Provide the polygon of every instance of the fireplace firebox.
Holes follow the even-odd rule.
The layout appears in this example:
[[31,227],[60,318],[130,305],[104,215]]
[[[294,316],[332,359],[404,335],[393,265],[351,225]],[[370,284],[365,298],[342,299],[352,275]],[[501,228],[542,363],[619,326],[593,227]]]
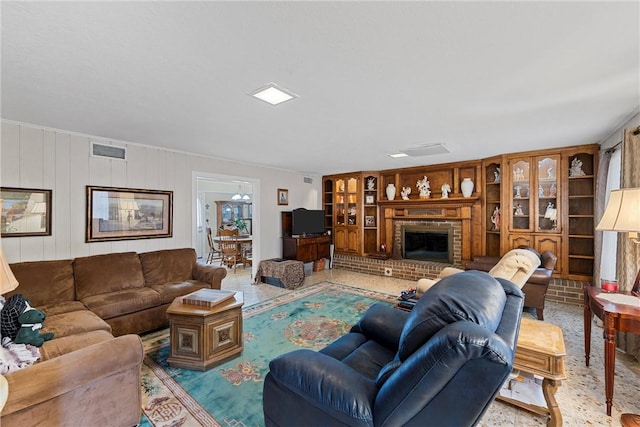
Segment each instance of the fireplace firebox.
[[453,235],[451,227],[438,227],[418,225],[402,225],[402,258],[406,259],[447,263],[453,263]]

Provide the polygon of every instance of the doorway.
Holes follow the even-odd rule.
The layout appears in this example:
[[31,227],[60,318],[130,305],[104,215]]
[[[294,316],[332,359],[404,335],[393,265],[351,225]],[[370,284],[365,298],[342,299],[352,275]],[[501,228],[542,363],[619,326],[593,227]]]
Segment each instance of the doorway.
[[[234,227],[239,228],[241,232],[250,236],[254,261],[259,259],[260,236],[259,211],[259,179],[245,177],[215,174],[194,171],[192,184],[193,188],[193,220],[192,241],[198,257],[201,261],[205,261],[209,252],[207,237],[207,228],[211,228],[214,235],[218,228],[225,228]],[[251,266],[252,278],[257,268],[255,261]]]

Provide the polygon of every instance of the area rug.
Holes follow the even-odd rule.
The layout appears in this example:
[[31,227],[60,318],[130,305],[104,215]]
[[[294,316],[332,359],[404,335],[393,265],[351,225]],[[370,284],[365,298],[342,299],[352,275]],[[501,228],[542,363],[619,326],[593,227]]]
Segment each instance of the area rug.
[[372,304],[381,302],[390,305],[395,303],[395,296],[365,290],[328,282],[322,282],[243,309],[243,352],[239,357],[204,372],[170,367],[166,361],[169,351],[169,333],[167,329],[143,337],[146,352],[142,373],[143,426],[263,426],[262,395],[263,381],[268,371],[269,361],[278,355],[300,348],[320,349],[347,332],[350,328]]

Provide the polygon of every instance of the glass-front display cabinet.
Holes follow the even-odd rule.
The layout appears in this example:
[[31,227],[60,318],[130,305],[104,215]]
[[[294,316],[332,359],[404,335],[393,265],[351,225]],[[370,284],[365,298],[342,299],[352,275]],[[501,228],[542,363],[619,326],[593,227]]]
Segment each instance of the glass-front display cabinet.
[[531,163],[530,159],[515,159],[509,162],[511,177],[511,216],[510,227],[512,231],[532,231],[532,226],[530,212],[532,211],[531,206],[531,182],[530,169]]
[[352,252],[356,253],[359,251],[358,238],[359,217],[358,213],[359,209],[359,187],[360,181],[359,177],[353,176],[347,176],[335,179],[334,198],[334,240],[335,250],[341,252]]
[[561,187],[558,181],[558,167],[560,164],[560,160],[559,156],[545,156],[536,158],[538,167],[537,174],[537,199],[536,231],[541,232],[559,232],[559,226],[558,224],[561,195],[559,194]]

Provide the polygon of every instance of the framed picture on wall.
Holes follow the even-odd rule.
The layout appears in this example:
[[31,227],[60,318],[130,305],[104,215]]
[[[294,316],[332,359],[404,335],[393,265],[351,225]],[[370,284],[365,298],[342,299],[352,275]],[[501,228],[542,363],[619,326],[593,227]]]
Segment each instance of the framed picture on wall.
[[87,186],[87,203],[86,242],[141,239],[172,237],[172,206],[173,192],[169,191]]
[[288,190],[286,189],[278,189],[277,191],[277,195],[278,205],[288,205]]
[[0,199],[2,200],[1,215],[1,237],[9,237],[48,236],[52,234],[52,190],[28,189],[20,188],[0,187]]

